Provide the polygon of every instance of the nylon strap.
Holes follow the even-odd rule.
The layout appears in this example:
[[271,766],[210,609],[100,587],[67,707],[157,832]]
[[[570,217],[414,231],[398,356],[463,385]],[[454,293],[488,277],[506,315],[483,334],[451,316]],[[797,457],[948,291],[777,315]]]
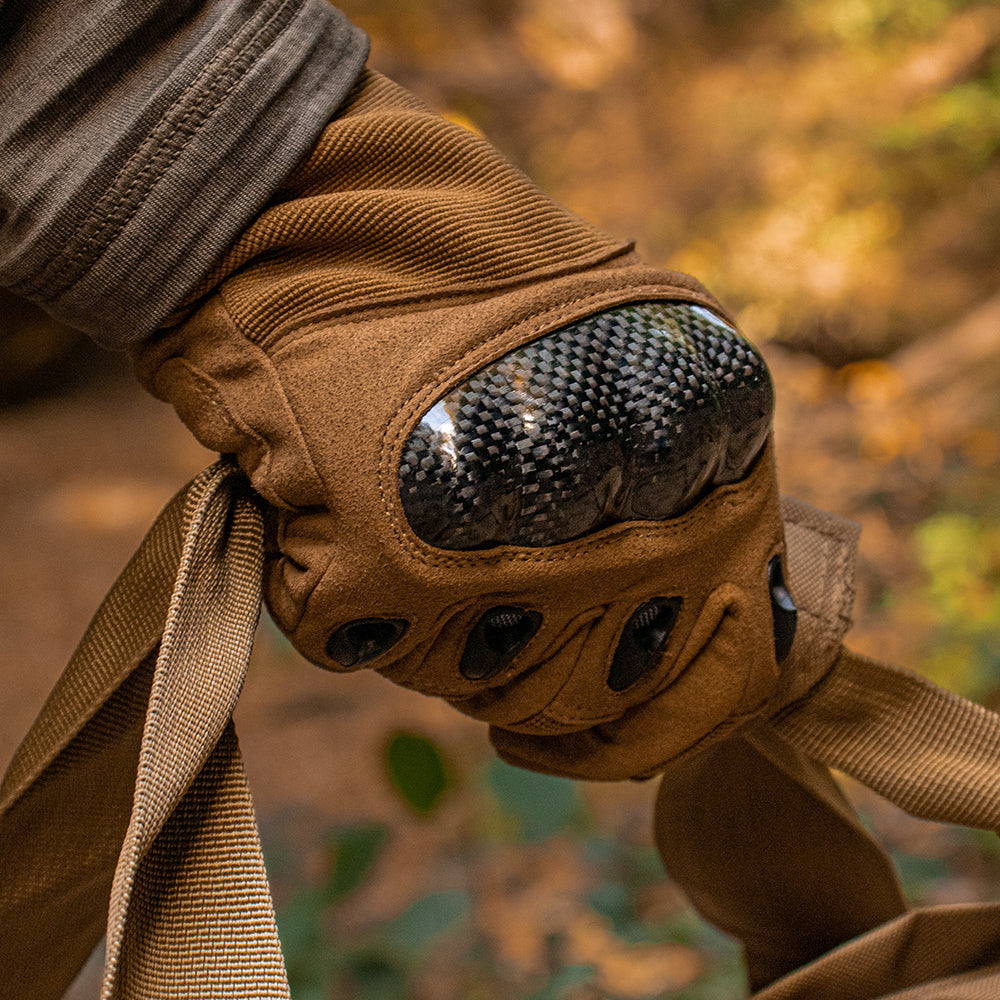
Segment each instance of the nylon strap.
[[995,1000],[1000,994],[1000,903],[944,905],[915,910],[838,947],[825,956],[780,979],[753,996],[753,1000]]
[[[773,721],[774,734],[817,761],[851,775],[916,817],[1000,832],[1000,716],[909,672],[843,649],[833,668],[811,695]],[[915,910],[848,942],[756,993],[755,1000],[818,1000],[829,996],[847,1000],[992,1000],[1000,995],[1000,903],[932,907]]]
[[0,793],[0,981],[14,995],[29,1000],[59,998],[98,940],[107,914],[107,943],[103,997],[109,1000],[191,997],[288,997],[288,991],[250,798],[230,717],[244,679],[260,604],[262,564],[262,521],[241,473],[227,463],[215,463],[170,502],[103,603],[70,664],[11,765]]
[[741,942],[750,988],[759,989],[843,943],[905,913],[905,902],[889,859],[858,821],[828,771],[766,729],[734,736],[668,769],[660,784],[656,807],[655,838],[667,872],[705,919]]
[[787,667],[779,709],[771,713],[774,732],[810,758],[848,773],[917,817],[1000,831],[1000,716],[910,672],[851,652],[842,647],[854,599],[854,563],[858,529],[849,522],[786,497],[783,501],[791,585],[799,608],[799,629]]
[[915,674],[844,650],[830,672],[812,694],[773,723],[779,735],[814,759],[848,773],[911,814],[922,818],[1000,832],[1000,716],[941,688]]
[[891,995],[894,1000],[980,1000],[1000,996],[1000,904],[936,907],[905,913],[890,862],[865,832],[833,784],[827,767],[852,775],[912,814],[929,819],[997,830],[1000,817],[1000,717],[909,672],[848,652],[841,641],[850,623],[856,526],[787,498],[783,504],[791,584],[799,610],[799,629],[771,718],[759,720],[734,737],[668,769],[657,800],[656,839],[666,868],[705,917],[741,940],[755,1000],[875,1000]]

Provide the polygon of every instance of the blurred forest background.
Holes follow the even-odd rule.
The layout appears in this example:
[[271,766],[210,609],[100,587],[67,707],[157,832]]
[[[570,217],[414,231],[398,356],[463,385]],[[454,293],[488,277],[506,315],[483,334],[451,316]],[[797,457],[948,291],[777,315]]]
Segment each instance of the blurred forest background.
[[[996,709],[1000,698],[1000,6],[957,0],[360,0],[340,5],[373,39],[372,63],[453,119],[486,135],[555,197],[620,237],[634,238],[647,259],[696,274],[739,317],[745,335],[762,347],[776,380],[779,469],[784,490],[863,524],[854,648],[913,668]],[[366,674],[334,678],[305,665],[265,621],[238,721],[269,861],[295,1000],[650,998],[733,1000],[743,992],[736,947],[701,923],[663,876],[650,840],[652,786],[581,786],[519,773],[493,760],[481,726]],[[13,300],[5,299],[0,320],[0,479],[3,483],[0,636],[0,759],[9,759],[99,600],[162,503],[209,459],[168,410],[136,389],[121,359],[107,356]],[[1000,891],[1000,858],[996,838],[913,821],[848,783],[859,810],[891,850],[910,898],[931,903],[992,898]],[[74,996],[95,995],[93,967],[82,976]]]

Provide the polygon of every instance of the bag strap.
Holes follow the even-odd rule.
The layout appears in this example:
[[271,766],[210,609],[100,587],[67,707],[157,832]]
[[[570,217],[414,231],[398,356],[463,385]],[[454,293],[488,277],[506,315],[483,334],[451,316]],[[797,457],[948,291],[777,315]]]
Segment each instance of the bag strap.
[[25,1000],[53,1000],[61,995],[98,940],[107,914],[104,1000],[179,996],[288,997],[288,991],[253,811],[230,716],[243,683],[260,606],[262,567],[262,521],[243,474],[221,461],[203,472],[167,506],[101,607],[67,669],[11,765],[0,792],[0,925],[17,932],[0,935],[0,981]]
[[657,844],[667,869],[707,918],[742,940],[755,1000],[874,1000],[891,994],[894,998],[989,997],[1000,995],[1000,903],[928,908],[905,913],[889,861],[862,828],[832,782],[828,767],[848,773],[907,811],[922,818],[1000,831],[1000,717],[906,670],[850,652],[842,647],[853,601],[854,525],[788,498],[783,502],[791,588],[799,609],[799,629],[770,713],[728,740],[668,769],[657,800]]
[[754,994],[753,1000],[935,1000],[993,1000],[1000,995],[1000,903],[942,905],[917,909],[848,942]]
[[851,652],[841,644],[850,622],[857,526],[787,497],[783,502],[791,584],[799,612],[799,628],[775,705],[769,713],[771,726],[780,737],[812,759],[850,774],[916,817],[1000,831],[1000,716],[909,671]]
[[777,734],[814,759],[851,775],[911,814],[921,818],[1000,832],[1000,716],[936,685],[914,673],[844,650],[819,686],[807,697],[772,722]]
[[[209,468],[169,504],[105,601],[0,787],[0,925],[17,932],[0,935],[0,980],[24,1000],[56,1000],[100,938],[104,892],[110,893],[103,1000],[187,996],[288,998],[288,990],[256,827],[231,717],[245,675],[261,597],[262,524],[246,480],[224,461]],[[812,825],[826,833],[809,841],[820,852],[784,885],[804,900],[845,893],[842,863],[867,871],[879,902],[866,910],[865,925],[893,916],[899,901],[892,876],[817,762],[851,773],[917,816],[996,829],[1000,811],[1000,718],[908,672],[839,649],[851,593],[852,532],[838,520],[791,501],[787,503],[790,573],[803,623],[781,688],[782,709],[715,752],[732,753],[722,774],[745,772],[743,783],[720,781],[718,767],[696,781],[668,772],[663,788],[696,792],[700,813],[675,824],[661,818],[658,841],[668,861],[689,849],[690,892],[723,856],[738,862],[729,874],[788,870],[791,856],[772,831],[783,823],[793,834]],[[838,950],[771,985],[761,997],[818,997],[811,982],[837,983]],[[848,944],[869,965],[866,941],[903,956],[913,935],[914,915],[908,913]],[[750,880],[738,890],[732,916],[762,957],[769,934]],[[1000,940],[996,906],[980,913],[977,956]],[[703,894],[705,909],[726,907],[725,886],[716,884]],[[947,914],[923,920],[943,941],[949,934]],[[943,964],[945,972],[987,974],[960,949],[967,967]],[[756,780],[760,795],[743,796],[745,808],[732,810],[734,790],[752,788]],[[788,955],[769,968],[761,960],[758,982],[780,973]],[[682,763],[695,778],[709,758],[695,756]],[[924,982],[915,974],[893,980],[897,988]],[[726,844],[757,847],[726,855]],[[833,980],[815,970],[834,967]],[[708,843],[714,857],[698,859]]]
[[656,840],[667,871],[706,918],[741,941],[754,1000],[878,1000],[932,1000],[1000,997],[1000,903],[940,906],[905,912],[890,862],[862,828],[834,786],[827,768],[841,769],[918,818],[1000,831],[1000,717],[907,671],[843,650],[821,684],[775,719],[755,725],[666,771],[656,805]]
[[[767,740],[784,742],[794,751],[851,775],[915,817],[1000,832],[1000,716],[908,671],[844,650],[820,684],[805,698],[757,732]],[[850,940],[845,939],[833,951],[772,982],[754,1000],[815,1000],[834,996],[844,1000],[986,1000],[1000,995],[1000,902],[918,908]],[[860,882],[857,872],[847,867],[836,880],[845,892]]]
[[760,989],[838,945],[905,913],[905,904],[892,864],[860,823],[827,770],[792,747],[765,726],[723,741],[667,770],[660,783],[655,812],[655,839],[667,872],[705,919],[741,942],[750,990]]

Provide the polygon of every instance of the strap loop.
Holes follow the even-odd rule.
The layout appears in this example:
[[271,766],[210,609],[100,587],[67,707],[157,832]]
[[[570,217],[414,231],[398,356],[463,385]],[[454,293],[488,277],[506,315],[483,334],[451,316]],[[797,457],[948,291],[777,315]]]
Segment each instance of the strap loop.
[[[242,472],[222,461],[201,474],[168,505],[105,601],[0,787],[0,925],[17,931],[0,936],[0,981],[22,1000],[57,1000],[100,937],[105,893],[110,893],[103,1000],[192,997],[288,999],[289,994],[257,832],[231,716],[245,676],[260,604],[263,557],[262,520]],[[848,772],[915,816],[1000,830],[1000,717],[907,672],[841,649],[850,607],[854,528],[791,500],[785,506],[792,583],[807,623],[796,639],[772,719],[759,721],[714,753],[736,752],[722,776],[698,755],[664,778],[657,836],[669,867],[687,868],[693,893],[705,889],[703,907],[744,935],[756,986],[811,956],[809,940],[787,949],[781,898],[766,920],[749,885],[728,896],[695,849],[686,864],[684,852],[714,837],[715,855],[736,858],[726,845],[757,842],[747,864],[761,867],[776,823],[810,822],[835,836],[841,858],[865,859],[881,889],[880,901],[855,930],[843,931],[858,914],[837,902],[842,866],[827,856],[825,874],[810,862],[791,880],[805,905],[825,892],[831,938],[890,921],[767,987],[761,998],[810,998],[839,983],[846,956],[853,955],[870,982],[858,998],[880,995],[879,955],[905,951],[916,927],[972,923],[983,932],[979,955],[995,938],[996,907],[893,918],[900,905],[893,877],[816,762]],[[724,778],[736,761],[745,768],[731,795],[759,781],[762,793],[733,817]],[[993,983],[994,967],[980,966],[963,951],[959,961],[934,970]],[[934,986],[911,969],[892,988]],[[721,804],[715,819],[703,812],[708,801]],[[772,851],[779,871],[792,856]]]
[[774,728],[787,741],[812,758],[851,775],[914,816],[1000,832],[1000,716],[910,672],[845,650],[815,692],[774,719]]
[[167,506],[101,607],[70,664],[11,765],[0,792],[0,924],[18,932],[0,936],[0,981],[25,1000],[54,1000],[61,995],[100,936],[104,902],[110,889],[103,1000],[188,996],[288,998],[288,991],[253,811],[230,718],[243,683],[260,606],[263,558],[262,519],[242,472],[221,461],[201,474]]

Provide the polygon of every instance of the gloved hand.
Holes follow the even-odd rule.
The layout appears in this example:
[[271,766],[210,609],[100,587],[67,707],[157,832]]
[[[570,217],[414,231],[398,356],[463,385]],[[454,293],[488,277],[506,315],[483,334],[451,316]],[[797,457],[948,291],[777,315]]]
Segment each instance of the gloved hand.
[[146,387],[172,404],[203,445],[235,456],[268,506],[266,599],[275,620],[307,659],[335,672],[369,667],[489,723],[496,748],[510,761],[539,770],[601,780],[648,776],[692,748],[721,737],[768,705],[794,632],[794,613],[782,577],[783,536],[768,432],[773,398],[767,369],[711,296],[693,278],[648,267],[631,251],[547,198],[483,140],[438,116],[395,85],[371,72],[361,83],[314,150],[187,304],[185,316],[134,357]]

